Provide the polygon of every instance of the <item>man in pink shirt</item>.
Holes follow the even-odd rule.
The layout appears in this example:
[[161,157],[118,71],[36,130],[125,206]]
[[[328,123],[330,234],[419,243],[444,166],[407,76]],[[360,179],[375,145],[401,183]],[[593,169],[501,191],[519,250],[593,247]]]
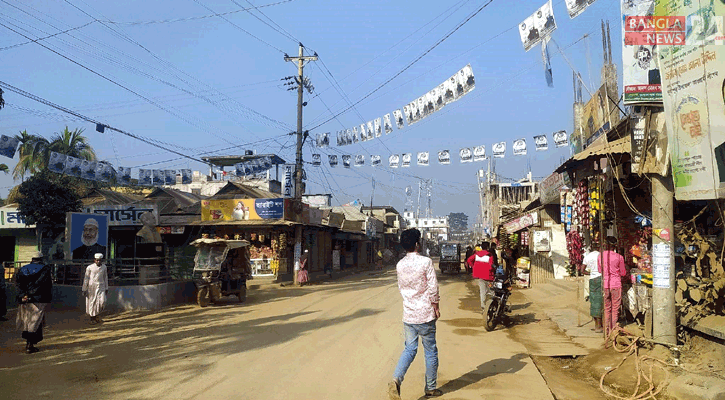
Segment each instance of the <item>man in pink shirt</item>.
[[440,397],[443,393],[437,386],[438,352],[436,342],[436,321],[440,317],[439,304],[439,291],[435,272],[432,260],[428,257],[419,254],[421,233],[416,229],[409,229],[402,232],[400,242],[407,253],[405,257],[398,262],[396,269],[399,289],[403,299],[403,316],[405,340],[405,347],[400,357],[393,376],[393,381],[389,383],[388,393],[391,400],[400,400],[400,386],[409,367],[417,354],[418,344],[418,337],[420,337],[425,351],[425,361],[426,367],[424,397]]
[[598,269],[603,278],[604,316],[605,335],[608,336],[617,325],[621,303],[622,289],[622,283],[621,279],[626,273],[624,258],[613,250],[616,246],[616,238],[609,236],[605,244],[605,251],[600,252],[598,263]]

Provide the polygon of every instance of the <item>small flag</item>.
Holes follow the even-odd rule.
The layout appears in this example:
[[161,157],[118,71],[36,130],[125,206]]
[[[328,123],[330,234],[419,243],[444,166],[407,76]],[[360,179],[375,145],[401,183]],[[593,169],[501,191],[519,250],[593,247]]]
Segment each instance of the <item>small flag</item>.
[[438,152],[438,158],[439,164],[443,165],[447,165],[450,164],[450,154],[449,150],[442,150]]
[[506,142],[500,142],[493,145],[492,148],[493,157],[496,158],[503,158],[505,157],[506,149]]
[[342,159],[343,165],[345,168],[350,168],[351,166],[351,155],[342,155]]
[[391,113],[390,115],[389,113],[384,115],[384,130],[386,134],[387,135],[393,132],[392,124],[391,119]]
[[473,152],[473,161],[477,162],[482,161],[484,161],[486,158],[485,146],[483,145],[479,145],[481,146],[475,146]]
[[398,131],[404,128],[403,115],[403,114],[400,109],[396,109],[393,113]]
[[[191,184],[192,182],[192,170],[190,169],[182,169],[181,172],[182,176],[182,180],[181,183],[184,184]],[[129,171],[129,180],[130,178],[130,169]]]
[[402,162],[401,167],[410,167],[412,162],[412,153],[403,153],[402,156]]
[[522,139],[515,140],[513,143],[513,154],[516,155],[526,155],[527,153],[527,148],[525,139],[521,138]]
[[556,148],[566,146],[568,145],[568,139],[566,131],[563,130],[561,131],[556,132],[553,134],[553,138]]
[[354,162],[356,167],[361,167],[365,165],[365,156],[360,154],[358,155],[356,155],[355,158]]
[[429,164],[429,152],[418,152],[417,157],[417,165],[420,166],[428,166]]
[[338,156],[336,155],[328,155],[328,158],[330,167],[334,168],[335,167],[338,165]]
[[0,138],[0,155],[13,159],[20,141],[14,137],[9,137],[3,134]]
[[321,155],[319,154],[312,154],[312,162],[313,166],[320,166],[321,164]]
[[389,167],[392,168],[398,168],[400,161],[400,156],[396,154],[389,156]]
[[536,151],[544,151],[548,150],[548,140],[546,136],[547,135],[538,135],[534,137]]
[[461,148],[459,152],[460,158],[460,162],[463,163],[469,163],[473,161],[473,153],[470,148],[466,147],[465,148]]

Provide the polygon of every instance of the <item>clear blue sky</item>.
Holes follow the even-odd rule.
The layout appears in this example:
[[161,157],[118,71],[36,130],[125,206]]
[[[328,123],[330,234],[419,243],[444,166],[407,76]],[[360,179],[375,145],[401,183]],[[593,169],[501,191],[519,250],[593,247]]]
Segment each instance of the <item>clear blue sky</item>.
[[[34,40],[85,24],[89,25],[39,41],[49,50],[35,43],[24,44],[28,39],[0,25],[0,80],[104,123],[161,143],[185,154],[242,154],[244,149],[275,153],[294,163],[294,139],[286,134],[296,128],[296,93],[287,91],[281,78],[295,74],[295,65],[283,61],[283,52],[296,56],[298,40],[322,58],[305,69],[319,97],[307,96],[303,123],[308,130],[335,114],[349,106],[341,93],[353,104],[399,72],[489,0],[436,2],[427,0],[367,1],[292,0],[260,9],[264,14],[234,10],[279,2],[274,0],[181,0],[105,2],[29,0],[24,2],[0,1],[0,22]],[[413,185],[416,199],[419,178],[434,179],[433,212],[438,215],[464,211],[474,223],[479,205],[475,174],[485,163],[458,164],[458,148],[471,146],[508,141],[507,158],[496,160],[496,170],[501,177],[519,179],[531,168],[535,177],[545,177],[569,155],[568,147],[535,153],[532,136],[563,130],[572,131],[572,63],[593,90],[599,86],[602,57],[600,19],[611,21],[613,53],[621,77],[620,0],[598,0],[576,19],[570,20],[563,0],[552,2],[558,27],[551,50],[555,88],[546,87],[539,46],[525,53],[516,26],[545,2],[540,0],[496,0],[409,69],[352,109],[310,132],[333,132],[339,131],[384,116],[430,90],[470,62],[476,78],[476,89],[461,100],[417,124],[372,141],[323,151],[323,167],[308,166],[308,193],[332,193],[334,206],[358,199],[368,203],[375,178],[374,205],[390,204],[403,212],[406,186]],[[208,170],[203,164],[185,159],[114,132],[97,133],[94,126],[39,103],[5,91],[6,108],[0,111],[0,134],[13,135],[24,129],[48,137],[67,126],[84,128],[99,158],[118,166],[140,168]],[[327,153],[367,154],[380,154],[386,166],[390,153],[430,151],[431,166],[392,170],[368,166],[347,170],[325,166]],[[530,155],[512,156],[511,141],[526,137]],[[451,150],[452,165],[437,165],[437,150]],[[4,197],[15,184],[10,176],[0,176],[0,194]],[[304,155],[306,161],[316,149],[306,144]],[[111,83],[77,64],[90,69],[118,83]],[[14,168],[17,158],[0,160]],[[213,14],[229,13],[222,17],[196,18]],[[556,43],[564,50],[568,63],[559,53]],[[589,38],[568,47],[589,32]]]

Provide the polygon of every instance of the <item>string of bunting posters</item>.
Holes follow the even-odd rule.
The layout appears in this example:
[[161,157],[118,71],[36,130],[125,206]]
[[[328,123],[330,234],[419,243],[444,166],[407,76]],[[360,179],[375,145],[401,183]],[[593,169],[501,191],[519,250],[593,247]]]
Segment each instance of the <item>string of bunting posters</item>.
[[[482,145],[473,147],[464,147],[459,150],[459,163],[465,163],[478,162],[486,160],[486,147]],[[353,165],[357,167],[365,166],[366,156],[361,154],[355,155],[339,155],[329,154],[328,159],[330,167],[337,167],[341,157],[343,167],[349,168]],[[392,154],[388,158],[388,164],[389,168],[408,167],[412,166],[413,153]],[[527,146],[526,139],[522,138],[512,141],[512,155],[519,156],[527,155]],[[503,141],[491,145],[491,156],[495,158],[504,158],[506,154],[507,143]],[[562,130],[552,134],[554,144],[556,148],[568,146],[568,134]],[[547,151],[549,147],[549,142],[546,135],[538,135],[533,138],[535,151]],[[438,163],[442,165],[450,165],[452,159],[450,150],[439,150],[438,155]],[[417,166],[428,166],[430,162],[430,152],[417,152]],[[383,165],[381,155],[370,155],[370,165],[375,166]],[[312,154],[312,165],[317,166],[322,165],[322,156],[318,154]]]
[[[445,81],[435,87],[425,94],[413,100],[399,109],[363,124],[347,129],[341,130],[336,133],[336,146],[344,146],[375,139],[383,136],[383,132],[387,135],[393,132],[394,125],[401,131],[406,125],[410,126],[441,110],[447,105],[459,100],[475,88],[475,79],[470,63]],[[323,148],[329,146],[331,133],[317,133],[314,143],[316,147]]]

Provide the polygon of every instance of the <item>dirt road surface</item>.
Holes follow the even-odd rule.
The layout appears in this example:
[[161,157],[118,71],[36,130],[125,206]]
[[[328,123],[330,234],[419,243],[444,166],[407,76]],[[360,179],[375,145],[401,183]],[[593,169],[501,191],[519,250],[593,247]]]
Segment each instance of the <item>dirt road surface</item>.
[[[129,312],[107,316],[103,325],[91,326],[79,310],[51,311],[44,341],[39,344],[41,352],[31,355],[22,353],[24,344],[12,321],[0,323],[0,384],[4,398],[21,399],[293,399],[387,399],[387,386],[403,347],[402,304],[393,270],[375,273],[362,273],[341,279],[300,288],[271,286],[250,290],[247,302],[242,304],[230,297],[221,304],[202,309],[195,305],[182,305],[155,312]],[[475,283],[463,275],[445,276],[440,275],[442,317],[436,324],[440,363],[438,381],[446,399],[553,399],[551,392],[523,345],[505,328],[488,333],[483,329]],[[402,385],[402,399],[418,399],[424,396],[424,363],[422,346]],[[517,323],[530,323],[525,314]]]

